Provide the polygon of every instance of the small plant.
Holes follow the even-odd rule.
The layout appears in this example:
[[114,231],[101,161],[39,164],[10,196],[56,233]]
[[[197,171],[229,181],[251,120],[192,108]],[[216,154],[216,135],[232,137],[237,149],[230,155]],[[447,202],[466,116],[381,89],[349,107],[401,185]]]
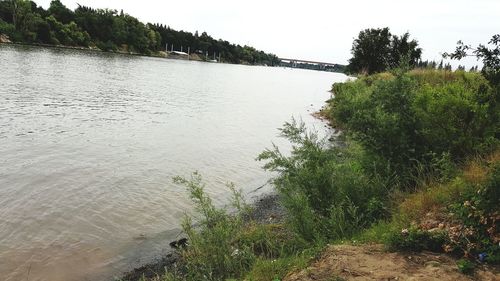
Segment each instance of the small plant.
[[459,271],[464,274],[471,274],[473,273],[475,268],[475,264],[469,260],[465,259],[461,259],[456,262]]

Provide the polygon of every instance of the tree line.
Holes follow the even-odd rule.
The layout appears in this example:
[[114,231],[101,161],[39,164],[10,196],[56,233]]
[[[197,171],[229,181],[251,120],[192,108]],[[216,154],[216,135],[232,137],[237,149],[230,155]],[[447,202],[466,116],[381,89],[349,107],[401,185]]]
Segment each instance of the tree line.
[[136,18],[121,11],[109,9],[95,9],[90,7],[79,5],[74,11],[68,8],[58,0],[51,1],[49,8],[45,9],[32,1],[24,0],[0,0],[0,34],[6,34],[13,42],[59,45],[96,48],[106,51],[116,51],[129,52],[149,55],[165,50],[166,43],[178,51],[181,46],[190,47],[192,52],[203,54],[220,54],[222,61],[232,63],[279,65],[279,59],[276,55],[263,52],[252,47],[237,45],[221,39],[217,40],[211,37],[205,31],[201,34],[175,30],[162,24],[143,23]]

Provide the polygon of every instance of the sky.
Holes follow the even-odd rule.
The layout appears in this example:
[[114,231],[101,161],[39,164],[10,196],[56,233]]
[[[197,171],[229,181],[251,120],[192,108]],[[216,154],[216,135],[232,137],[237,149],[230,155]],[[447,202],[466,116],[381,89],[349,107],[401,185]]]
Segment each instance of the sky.
[[[212,37],[243,45],[249,45],[277,55],[282,58],[293,58],[343,64],[348,64],[353,41],[362,29],[389,27],[392,33],[399,35],[409,31],[411,38],[417,39],[423,51],[423,60],[441,60],[441,53],[453,51],[458,40],[476,46],[481,43],[487,43],[493,34],[500,33],[500,0],[411,0],[351,0],[345,1],[329,0],[288,1],[274,0],[254,0],[248,1],[226,0],[192,0],[188,1],[154,0],[61,0],[67,7],[74,9],[78,4],[99,8],[108,8],[121,10],[146,22],[165,24],[177,30],[207,32]],[[460,63],[468,67],[479,64],[475,59],[470,58]],[[38,4],[48,9],[51,0],[34,0]],[[454,61],[453,66],[460,64]]]

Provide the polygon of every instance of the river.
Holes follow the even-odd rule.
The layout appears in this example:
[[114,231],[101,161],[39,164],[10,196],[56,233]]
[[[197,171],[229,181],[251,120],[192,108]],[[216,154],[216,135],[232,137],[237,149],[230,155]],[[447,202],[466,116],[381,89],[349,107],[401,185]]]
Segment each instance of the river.
[[[234,182],[249,198],[257,194],[253,190],[265,184],[270,176],[254,158],[273,143],[286,147],[286,142],[277,137],[279,127],[293,116],[304,120],[309,127],[323,128],[324,124],[309,115],[324,104],[332,83],[345,80],[346,76],[340,74],[292,69],[195,62],[62,49],[4,45],[0,45],[0,277],[6,281],[28,280],[53,281],[109,280],[114,276],[158,257],[168,249],[168,242],[179,234],[179,220],[193,209],[184,188],[173,184],[172,177],[178,175],[187,176],[194,171],[200,171],[207,184],[207,191],[218,205],[224,205],[228,198],[225,182]],[[267,186],[260,193],[271,188]]]

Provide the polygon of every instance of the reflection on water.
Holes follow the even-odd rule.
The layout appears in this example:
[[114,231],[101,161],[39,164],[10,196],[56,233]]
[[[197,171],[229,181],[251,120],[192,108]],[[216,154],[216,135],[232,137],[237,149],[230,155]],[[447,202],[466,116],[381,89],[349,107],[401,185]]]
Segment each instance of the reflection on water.
[[276,136],[278,127],[292,116],[301,116],[309,125],[324,126],[308,114],[319,108],[329,96],[327,91],[333,82],[343,80],[346,76],[329,73],[289,69],[201,63],[76,51],[0,45],[0,275],[6,280],[36,280],[65,281],[107,278],[131,267],[148,261],[163,252],[169,240],[178,234],[178,223],[183,214],[192,210],[183,188],[171,184],[171,177],[199,170],[208,183],[208,192],[222,205],[227,198],[223,183],[231,180],[248,192],[265,183],[269,176],[254,159],[258,153],[273,142],[283,144]]

